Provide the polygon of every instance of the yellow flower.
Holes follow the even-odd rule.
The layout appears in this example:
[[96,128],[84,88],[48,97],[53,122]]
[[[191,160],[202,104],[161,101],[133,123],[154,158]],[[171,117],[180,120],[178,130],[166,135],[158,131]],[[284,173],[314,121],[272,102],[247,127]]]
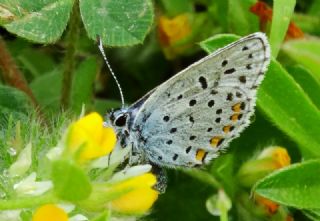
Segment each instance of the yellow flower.
[[113,129],[108,127],[103,127],[103,120],[101,116],[97,113],[94,112],[82,118],[70,125],[67,134],[67,141],[66,143],[67,149],[73,153],[79,154],[79,160],[84,161],[96,158],[102,156],[106,155],[112,151],[116,143],[116,135]]
[[192,42],[190,42],[192,35],[192,25],[190,17],[192,17],[187,14],[181,14],[172,18],[169,18],[165,16],[160,16],[158,23],[158,37],[164,53],[167,58],[170,59],[174,58],[177,55],[183,53],[192,46]]
[[160,42],[164,45],[172,45],[183,39],[191,33],[191,28],[188,16],[186,14],[182,14],[172,18],[165,17],[167,16],[160,16],[159,23],[159,32]]
[[33,215],[32,221],[68,221],[68,216],[66,212],[62,209],[52,204],[47,204],[38,208]]
[[159,193],[155,190],[153,188],[157,181],[155,176],[151,173],[146,173],[115,184],[112,188],[115,190],[128,189],[132,189],[132,190],[116,199],[111,202],[111,208],[117,212],[133,214],[140,214],[145,212],[149,210],[157,199]]

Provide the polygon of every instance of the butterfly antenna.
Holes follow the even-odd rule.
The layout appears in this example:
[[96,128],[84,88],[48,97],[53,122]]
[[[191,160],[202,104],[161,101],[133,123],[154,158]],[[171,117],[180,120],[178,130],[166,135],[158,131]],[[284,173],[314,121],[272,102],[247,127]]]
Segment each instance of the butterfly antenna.
[[123,109],[124,107],[124,98],[122,89],[115,74],[114,73],[109,63],[105,53],[104,50],[102,42],[100,36],[97,36],[98,42],[99,42],[98,47],[101,53],[108,68],[110,72],[116,83],[119,90],[121,99],[122,107]]

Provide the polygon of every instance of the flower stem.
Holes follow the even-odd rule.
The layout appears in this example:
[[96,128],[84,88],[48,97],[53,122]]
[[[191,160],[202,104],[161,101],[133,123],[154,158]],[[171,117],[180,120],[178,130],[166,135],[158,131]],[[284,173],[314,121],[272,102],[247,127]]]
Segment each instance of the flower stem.
[[183,169],[182,171],[187,174],[203,182],[208,184],[214,188],[219,189],[223,188],[222,187],[222,184],[212,175],[207,172],[202,171],[197,169]]
[[79,37],[79,24],[80,20],[79,9],[79,5],[78,0],[75,0],[74,3],[72,12],[71,17],[69,23],[68,32],[66,38],[66,43],[67,47],[66,54],[64,60],[64,65],[63,78],[62,85],[61,102],[61,106],[63,109],[67,109],[69,107],[71,92],[73,76],[75,65],[76,44]]
[[30,197],[25,197],[16,199],[4,200],[0,200],[0,211],[3,210],[12,210],[17,209],[28,208],[38,206],[45,204],[52,203],[56,203],[59,201],[58,200],[52,193],[48,193],[43,195]]
[[30,98],[34,107],[38,108],[38,104],[35,97],[30,88],[21,71],[20,71],[11,54],[7,48],[6,43],[2,37],[0,37],[0,65],[1,73],[5,82],[14,87],[26,93]]
[[228,221],[228,210],[225,208],[220,208],[220,213],[221,211],[220,217],[220,221]]

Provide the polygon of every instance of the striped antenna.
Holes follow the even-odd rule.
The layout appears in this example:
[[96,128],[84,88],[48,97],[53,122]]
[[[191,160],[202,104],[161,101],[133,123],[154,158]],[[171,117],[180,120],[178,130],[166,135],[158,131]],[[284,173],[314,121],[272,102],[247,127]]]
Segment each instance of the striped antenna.
[[122,107],[123,109],[124,107],[124,98],[121,86],[120,85],[117,78],[112,69],[109,63],[105,53],[104,50],[102,42],[100,36],[97,36],[98,42],[99,42],[98,47],[101,53],[108,68],[116,83],[119,90],[121,99]]

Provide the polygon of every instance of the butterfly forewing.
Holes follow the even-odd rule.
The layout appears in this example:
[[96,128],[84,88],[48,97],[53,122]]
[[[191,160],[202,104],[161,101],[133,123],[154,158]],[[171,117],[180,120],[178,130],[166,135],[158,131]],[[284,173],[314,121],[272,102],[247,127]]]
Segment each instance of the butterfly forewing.
[[131,127],[131,141],[138,151],[142,152],[148,160],[156,164],[169,167],[180,166],[194,166],[209,162],[213,158],[217,157],[219,153],[225,148],[231,140],[238,136],[243,129],[249,124],[249,119],[254,110],[257,88],[261,82],[270,59],[270,49],[265,35],[261,33],[255,33],[239,40],[211,54],[190,66],[156,88],[142,104],[137,111]]

